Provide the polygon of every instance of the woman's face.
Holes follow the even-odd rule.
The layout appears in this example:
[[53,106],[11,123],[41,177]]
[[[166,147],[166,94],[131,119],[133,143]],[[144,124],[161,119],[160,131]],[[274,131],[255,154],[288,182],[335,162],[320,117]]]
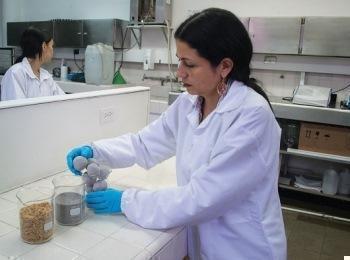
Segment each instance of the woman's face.
[[53,48],[54,42],[52,38],[48,43],[44,42],[42,48],[43,50],[42,55],[42,59],[43,63],[45,63],[50,62],[53,56]]
[[224,70],[221,63],[217,67],[213,67],[208,60],[200,56],[196,50],[192,48],[185,42],[180,40],[176,40],[177,56],[179,59],[179,63],[177,72],[177,76],[182,79],[183,85],[187,90],[189,94],[203,96],[204,98],[213,97],[217,97],[218,95],[216,88],[219,82],[221,82],[222,78],[228,76]]

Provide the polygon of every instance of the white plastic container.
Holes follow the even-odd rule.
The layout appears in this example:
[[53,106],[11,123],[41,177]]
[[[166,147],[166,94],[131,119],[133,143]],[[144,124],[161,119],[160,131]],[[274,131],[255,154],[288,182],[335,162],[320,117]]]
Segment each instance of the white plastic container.
[[349,169],[345,169],[341,171],[339,175],[339,182],[338,193],[344,195],[349,195],[350,193],[350,171]]
[[112,84],[114,73],[114,52],[112,46],[107,45],[100,43],[96,43],[98,44],[88,45],[85,52],[85,79],[86,83],[91,84],[99,85],[103,84],[108,85]]
[[337,193],[339,180],[339,176],[337,172],[333,169],[326,169],[323,175],[322,190],[323,193],[329,195],[334,195]]

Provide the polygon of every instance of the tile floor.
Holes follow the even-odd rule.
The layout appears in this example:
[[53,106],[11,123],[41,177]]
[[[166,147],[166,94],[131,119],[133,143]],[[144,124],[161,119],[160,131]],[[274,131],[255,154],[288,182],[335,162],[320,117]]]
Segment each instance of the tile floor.
[[350,222],[344,222],[322,218],[317,216],[312,216],[286,210],[283,210],[283,214],[285,223],[286,233],[288,244],[288,260],[343,260],[345,256],[350,256]]

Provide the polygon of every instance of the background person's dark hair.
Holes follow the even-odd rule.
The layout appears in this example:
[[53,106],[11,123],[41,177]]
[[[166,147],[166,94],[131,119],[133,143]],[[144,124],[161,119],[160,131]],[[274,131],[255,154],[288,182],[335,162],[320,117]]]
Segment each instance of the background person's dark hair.
[[23,59],[25,57],[34,59],[38,54],[40,58],[41,58],[43,50],[42,47],[43,42],[48,43],[52,40],[52,35],[51,35],[46,31],[42,30],[32,27],[27,28],[22,34],[20,42],[20,46],[22,50],[22,55],[20,56],[16,59],[16,63],[21,62]]
[[193,15],[186,19],[177,29],[174,35],[176,39],[186,42],[192,48],[197,50],[200,56],[204,57],[210,62],[212,66],[217,66],[224,58],[228,58],[232,59],[234,65],[233,69],[228,76],[228,79],[240,81],[257,92],[265,98],[271,107],[268,97],[261,87],[257,84],[256,80],[250,77],[250,63],[252,56],[253,49],[249,35],[241,21],[231,12],[223,9],[215,8],[209,8]]

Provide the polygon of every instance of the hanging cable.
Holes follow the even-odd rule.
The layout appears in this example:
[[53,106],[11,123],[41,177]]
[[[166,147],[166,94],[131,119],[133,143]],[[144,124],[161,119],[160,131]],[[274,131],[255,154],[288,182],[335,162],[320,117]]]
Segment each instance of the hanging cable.
[[346,86],[338,90],[332,92],[332,94],[335,93],[339,92],[346,89],[350,87],[350,83],[349,82]]
[[75,64],[78,68],[80,72],[84,73],[84,63],[82,67],[80,67],[77,63],[76,59],[76,55],[74,52],[73,56],[74,58],[74,62]]

